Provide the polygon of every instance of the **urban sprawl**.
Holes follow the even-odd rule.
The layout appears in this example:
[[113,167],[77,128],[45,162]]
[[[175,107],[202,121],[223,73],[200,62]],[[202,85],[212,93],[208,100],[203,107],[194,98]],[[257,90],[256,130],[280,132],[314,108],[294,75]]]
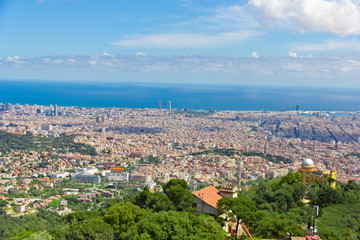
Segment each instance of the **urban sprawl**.
[[[161,185],[173,178],[183,179],[187,181],[193,191],[212,185],[231,183],[245,188],[254,181],[284,176],[290,171],[297,171],[301,166],[303,159],[311,158],[319,170],[336,170],[338,182],[346,182],[351,179],[360,184],[360,167],[359,163],[360,141],[360,114],[356,112],[345,113],[290,111],[274,112],[252,111],[196,111],[185,109],[178,110],[172,109],[169,101],[167,109],[151,109],[95,108],[53,106],[0,104],[0,129],[3,141],[0,147],[0,199],[9,200],[5,214],[19,215],[33,211],[37,208],[48,208],[62,214],[81,209],[76,203],[81,203],[89,209],[99,207],[107,199],[124,198],[141,189],[146,185],[151,191],[161,191]],[[16,146],[8,139],[15,139]]]

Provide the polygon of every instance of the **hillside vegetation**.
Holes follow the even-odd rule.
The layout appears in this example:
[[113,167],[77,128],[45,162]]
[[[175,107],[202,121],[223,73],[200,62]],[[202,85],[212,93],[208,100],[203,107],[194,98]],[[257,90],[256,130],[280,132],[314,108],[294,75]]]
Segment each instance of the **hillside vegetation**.
[[[0,215],[0,239],[110,239],[195,239],[231,239],[223,229],[224,219],[204,215],[194,216],[194,197],[188,190],[189,186],[184,180],[174,179],[163,185],[164,192],[158,192],[152,193],[146,188],[127,201],[123,202],[114,202],[107,207],[94,211],[81,211],[72,213],[62,217],[54,213],[41,210],[37,213],[16,218],[5,215]],[[230,210],[249,227],[251,234],[258,239],[264,238],[269,239],[283,238],[288,235],[295,236],[304,236],[313,222],[312,206],[315,200],[315,187],[310,188],[302,184],[300,173],[291,173],[281,178],[270,180],[251,187],[248,191],[241,192],[237,198],[223,198],[219,201],[218,205],[223,212]],[[322,186],[316,185],[316,201],[320,208],[320,215],[316,221],[319,236],[324,240],[360,239],[360,187],[350,180],[348,184],[339,185],[335,190],[328,186]],[[304,197],[310,200],[309,206],[303,203]],[[247,239],[243,235],[240,239]]]
[[74,143],[74,139],[76,135],[72,135],[57,137],[45,137],[35,136],[31,134],[20,135],[7,132],[3,131],[0,131],[0,151],[4,152],[8,152],[13,149],[19,151],[34,151],[41,152],[45,151],[49,152],[53,151],[61,153],[72,152],[76,152],[85,155],[89,155],[93,156],[97,154],[94,148],[88,145],[80,143]]

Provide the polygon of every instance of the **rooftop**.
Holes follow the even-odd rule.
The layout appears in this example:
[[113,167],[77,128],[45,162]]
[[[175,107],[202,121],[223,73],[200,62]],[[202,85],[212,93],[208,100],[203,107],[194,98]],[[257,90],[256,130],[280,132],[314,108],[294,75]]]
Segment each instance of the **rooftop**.
[[223,197],[220,195],[220,191],[213,186],[209,186],[192,194],[196,197],[200,199],[209,205],[215,208],[217,208],[217,202]]

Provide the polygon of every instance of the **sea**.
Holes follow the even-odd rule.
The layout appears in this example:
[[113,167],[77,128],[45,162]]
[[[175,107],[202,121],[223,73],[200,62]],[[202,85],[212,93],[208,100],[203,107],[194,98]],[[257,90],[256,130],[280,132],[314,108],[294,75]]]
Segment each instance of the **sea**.
[[300,87],[249,86],[212,85],[188,84],[140,83],[91,82],[31,81],[20,81],[0,80],[0,103],[8,102],[12,104],[48,105],[89,107],[100,108],[112,107],[123,108],[158,108],[158,104],[161,99],[163,108],[166,108],[169,100],[173,109],[206,110],[210,109],[215,110],[258,111],[284,111],[295,110],[297,105],[304,111],[341,111],[348,112],[360,111],[360,89]]

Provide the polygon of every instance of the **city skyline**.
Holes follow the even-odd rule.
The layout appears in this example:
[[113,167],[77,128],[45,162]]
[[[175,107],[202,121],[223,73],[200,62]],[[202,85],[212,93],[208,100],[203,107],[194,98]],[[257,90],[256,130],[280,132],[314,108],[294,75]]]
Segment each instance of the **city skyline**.
[[109,1],[105,4],[101,1],[39,0],[21,1],[3,1],[0,5],[0,29],[2,50],[0,54],[0,79],[13,79],[75,81],[146,82],[214,84],[220,81],[224,84],[241,85],[306,86],[348,87],[359,88],[359,38],[360,2],[353,0],[281,1],[277,0],[221,1],[201,1],[181,0],[169,2],[157,0],[156,4],[143,1],[132,2],[126,1]]

